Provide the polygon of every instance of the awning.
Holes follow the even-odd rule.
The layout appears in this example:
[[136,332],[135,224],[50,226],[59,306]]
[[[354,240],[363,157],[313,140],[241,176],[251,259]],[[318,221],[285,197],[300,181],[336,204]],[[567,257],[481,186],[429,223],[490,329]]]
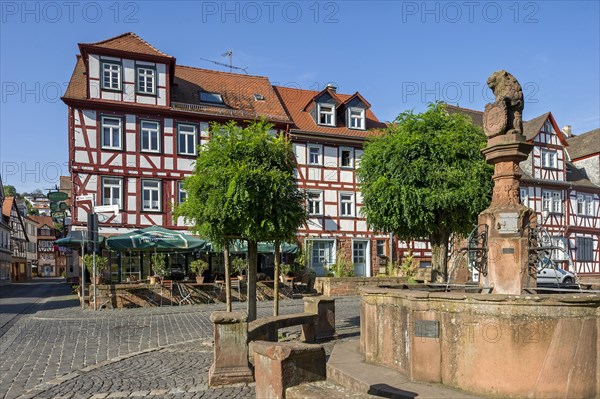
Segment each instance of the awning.
[[208,242],[190,235],[183,234],[182,232],[171,230],[157,226],[152,226],[118,236],[111,237],[106,240],[106,246],[111,249],[117,251],[141,251],[174,252],[180,252],[202,250],[206,250]]
[[[72,249],[81,249],[82,245],[86,245],[90,243],[84,236],[85,231],[71,231],[66,237],[58,239],[54,241],[54,245],[55,245]],[[99,243],[101,247],[105,244],[106,238],[103,236],[99,236]]]
[[[243,240],[234,240],[230,245],[230,254],[242,254],[247,253],[248,248],[247,245],[247,241]],[[274,243],[264,242],[259,242],[257,246],[258,248],[258,253],[265,254],[274,254],[275,250]],[[288,243],[282,243],[280,247],[282,254],[296,254],[298,250],[298,246],[294,244]],[[210,242],[208,246],[205,250],[208,252],[221,252]]]

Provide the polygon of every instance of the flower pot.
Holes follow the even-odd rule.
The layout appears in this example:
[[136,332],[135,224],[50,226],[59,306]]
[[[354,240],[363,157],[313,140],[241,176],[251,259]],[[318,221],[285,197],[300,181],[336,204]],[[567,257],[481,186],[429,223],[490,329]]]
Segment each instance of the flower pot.
[[201,275],[195,277],[197,285],[198,284],[203,284],[204,282],[205,276]]
[[102,282],[102,276],[96,276],[95,279],[95,283],[96,285],[100,285]]
[[153,285],[157,284],[158,278],[154,276],[151,276],[150,279],[150,284]]
[[237,277],[239,281],[246,281],[246,276],[244,275],[238,275]]

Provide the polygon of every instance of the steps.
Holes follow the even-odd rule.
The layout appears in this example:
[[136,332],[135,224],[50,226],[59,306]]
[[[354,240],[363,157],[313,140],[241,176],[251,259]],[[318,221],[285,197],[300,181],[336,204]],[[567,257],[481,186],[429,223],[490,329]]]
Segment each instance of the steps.
[[308,383],[288,388],[286,391],[286,399],[321,399],[325,398],[330,399],[376,399],[379,397],[361,392],[357,392],[342,386],[333,383],[329,381],[318,381],[316,382]]
[[[479,397],[438,384],[412,382],[404,375],[397,371],[386,367],[365,363],[363,355],[359,352],[359,340],[348,340],[336,344],[327,363],[327,377],[328,381],[338,384],[353,391],[366,393],[381,397],[396,399],[474,399]],[[323,396],[330,398],[332,396]]]

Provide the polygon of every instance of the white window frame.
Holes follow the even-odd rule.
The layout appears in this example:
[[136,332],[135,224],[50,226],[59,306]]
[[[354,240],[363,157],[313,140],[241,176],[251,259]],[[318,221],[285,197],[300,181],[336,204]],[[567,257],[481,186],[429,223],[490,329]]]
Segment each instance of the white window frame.
[[[347,119],[348,117],[348,128],[358,130],[365,130],[365,109],[352,107],[348,109]],[[357,111],[360,115],[358,116],[352,115]],[[358,122],[356,126],[354,126],[354,121]]]
[[[122,67],[121,63],[113,61],[101,60],[101,87],[103,90],[122,91]],[[109,72],[109,82],[105,82],[105,72]],[[115,82],[115,77],[116,79],[116,85]]]
[[[177,123],[177,139],[178,155],[197,156],[198,136],[198,129],[197,125],[193,124],[185,123]],[[190,145],[188,140],[190,136],[193,137],[193,152],[190,152],[190,149],[187,147]],[[186,136],[185,143],[185,152],[181,147],[181,135]],[[188,131],[182,132],[181,127],[187,128],[191,127],[193,128],[193,132]]]
[[561,214],[562,214],[563,210],[562,203],[562,193],[559,191],[552,191],[552,213]]
[[520,188],[520,196],[521,204],[526,207],[529,207],[528,188]]
[[[184,183],[183,181],[179,181],[178,183],[177,190],[177,202],[178,204],[182,204],[187,198],[187,191],[183,189]],[[183,196],[184,198],[181,197]]]
[[585,199],[585,195],[581,194],[577,194],[577,206],[576,208],[578,217],[579,216],[585,216],[586,214]]
[[[323,164],[323,149],[321,145],[310,145],[310,143],[307,147],[307,155],[308,165],[315,165],[322,166]],[[312,150],[317,150],[317,162],[313,162],[313,157],[311,151]]]
[[557,150],[543,149],[541,149],[541,163],[543,168],[553,169],[557,169],[558,167],[558,154]]
[[[162,185],[160,180],[150,179],[142,179],[141,183],[142,187],[141,204],[142,202],[141,210],[145,212],[161,212],[162,208]],[[147,193],[150,199],[146,200],[146,197]],[[156,194],[156,199],[153,198],[154,194]]]
[[[324,208],[323,199],[323,191],[308,190],[306,196],[306,206],[307,211],[310,216],[323,216],[323,206]],[[315,212],[315,207],[318,207],[317,212]]]
[[[101,148],[105,149],[118,150],[123,150],[123,119],[119,117],[107,116],[101,116]],[[105,141],[105,128],[110,130],[108,145]],[[107,120],[117,121],[119,123],[116,125],[107,126]],[[119,143],[116,146],[114,142],[115,134],[115,129],[117,129],[117,135]]]
[[310,257],[311,267],[320,266],[327,270],[329,266],[335,263],[335,240],[311,240],[311,252]]
[[544,122],[543,128],[545,133],[554,133],[554,128],[552,124],[549,120],[546,120],[546,122]]
[[[340,147],[340,157],[339,162],[340,168],[353,169],[355,165],[354,158],[354,148],[350,147]],[[345,152],[350,152],[349,165],[343,165],[344,156],[343,158],[344,151]]]
[[[336,126],[335,110],[335,106],[331,104],[318,104],[318,108],[317,121],[319,125],[326,126]],[[321,119],[322,116],[325,116],[327,120],[328,118],[330,123],[326,122],[322,122]],[[331,111],[326,111],[322,108],[329,108],[330,110]]]
[[339,212],[340,217],[355,217],[355,193],[349,192],[340,192],[338,197],[339,201]]
[[[123,199],[123,179],[121,178],[112,177],[104,176],[101,181],[102,185],[102,205],[118,205],[120,210],[122,209]],[[106,195],[106,191],[107,189],[111,190],[109,196]],[[117,194],[117,196],[114,195]]]
[[[140,147],[141,151],[145,152],[149,152],[158,153],[161,151],[161,137],[160,124],[158,121],[144,120],[140,120]],[[148,147],[144,147],[144,136],[145,132],[148,136]],[[156,137],[156,145],[153,149],[152,142],[152,137],[154,134]],[[155,125],[152,127],[148,126],[151,124]],[[147,125],[145,128],[144,124]]]
[[156,68],[149,66],[136,66],[136,90],[138,94],[151,95],[156,95]]
[[206,104],[224,105],[224,101],[222,95],[222,94],[215,92],[199,91],[199,101]]
[[590,195],[586,195],[585,198],[585,214],[588,216],[594,216],[593,209],[594,211],[593,202],[593,197]]

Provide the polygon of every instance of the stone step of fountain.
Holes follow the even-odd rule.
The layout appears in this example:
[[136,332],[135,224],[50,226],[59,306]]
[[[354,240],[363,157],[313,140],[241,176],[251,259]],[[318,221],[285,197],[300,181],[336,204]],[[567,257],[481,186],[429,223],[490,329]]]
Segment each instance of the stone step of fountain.
[[474,399],[479,397],[438,384],[412,382],[404,375],[397,371],[386,367],[365,363],[364,356],[359,352],[359,340],[347,340],[336,344],[327,363],[327,380],[358,392],[362,392],[382,397],[396,399]]
[[362,392],[354,391],[350,389],[328,381],[317,381],[315,382],[307,383],[288,388],[286,391],[286,399],[321,399],[325,398],[330,399],[378,399],[379,397]]

